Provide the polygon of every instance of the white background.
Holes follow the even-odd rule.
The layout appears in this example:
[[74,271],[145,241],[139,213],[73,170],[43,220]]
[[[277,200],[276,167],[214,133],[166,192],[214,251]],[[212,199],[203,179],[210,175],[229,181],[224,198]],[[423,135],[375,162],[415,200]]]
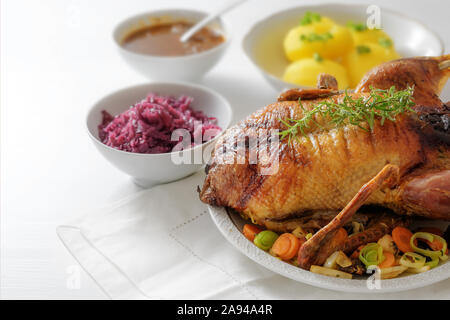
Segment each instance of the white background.
[[[90,105],[113,90],[147,81],[124,64],[118,55],[111,36],[115,24],[127,17],[148,10],[172,7],[200,8],[211,12],[220,2],[195,0],[185,1],[131,0],[121,1],[93,0],[1,0],[1,6],[1,193],[1,298],[102,299],[106,297],[90,278],[77,265],[58,239],[55,232],[56,226],[73,219],[85,210],[105,205],[138,190],[129,179],[106,162],[90,142],[84,128],[84,117]],[[224,59],[200,82],[220,92],[232,103],[236,120],[273,101],[277,93],[268,86],[243,55],[239,45],[243,34],[253,22],[274,11],[289,6],[329,1],[289,1],[252,0],[226,15],[233,28],[233,44]],[[387,1],[369,2],[405,13],[420,20],[439,34],[445,42],[446,48],[450,48],[449,17],[450,1],[432,0]],[[80,274],[80,288],[73,281],[78,269]],[[450,90],[448,85],[443,95],[450,100]],[[399,293],[397,298],[409,298],[407,293]],[[438,286],[450,286],[448,280]],[[358,1],[341,1],[347,4]]]

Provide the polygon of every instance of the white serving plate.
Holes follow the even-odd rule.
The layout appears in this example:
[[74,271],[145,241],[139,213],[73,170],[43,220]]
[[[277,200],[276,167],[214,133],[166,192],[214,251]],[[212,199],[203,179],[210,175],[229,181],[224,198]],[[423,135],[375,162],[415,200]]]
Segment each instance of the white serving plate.
[[[307,271],[282,261],[272,256],[268,253],[260,249],[245,238],[241,231],[243,226],[246,222],[236,214],[229,213],[225,208],[208,206],[209,211],[212,218],[217,227],[227,240],[244,254],[257,263],[272,271],[296,281],[297,281],[321,288],[347,292],[377,293],[384,292],[396,292],[423,287],[450,278],[450,260],[429,271],[419,274],[407,275],[393,279],[385,280],[381,280],[379,288],[368,289],[368,280],[363,278],[350,280],[335,278],[324,276]],[[426,221],[427,225],[433,225],[433,221]]]
[[[297,26],[301,17],[308,11],[317,12],[323,15],[328,16],[338,23],[345,25],[348,21],[365,22],[369,16],[366,12],[370,4],[321,4],[319,5],[300,6],[286,9],[275,13],[258,21],[252,26],[243,39],[242,44],[245,54],[267,81],[278,91],[293,87],[302,87],[282,80],[282,76],[289,63],[283,51],[283,40],[288,31],[293,27]],[[399,13],[380,7],[381,27],[393,39],[396,49],[402,57],[427,56],[438,56],[444,54],[444,46],[442,40],[432,31],[419,21]],[[264,51],[264,55],[258,55],[260,51]]]

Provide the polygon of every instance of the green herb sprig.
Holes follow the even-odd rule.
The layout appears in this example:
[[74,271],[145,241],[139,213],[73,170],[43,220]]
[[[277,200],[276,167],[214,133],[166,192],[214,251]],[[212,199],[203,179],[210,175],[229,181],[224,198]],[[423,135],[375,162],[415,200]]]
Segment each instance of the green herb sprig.
[[366,54],[371,52],[371,48],[367,46],[363,45],[359,45],[355,47],[357,48],[356,49],[357,53],[361,55],[362,54]]
[[378,42],[380,43],[378,44],[385,48],[389,48],[392,47],[392,41],[390,39],[386,38],[380,38]]
[[302,25],[302,26],[311,24],[314,22],[318,22],[321,20],[321,16],[320,14],[308,11],[307,11],[300,21],[300,25]]
[[361,32],[367,30],[368,28],[366,24],[362,23],[347,22],[347,27],[357,32]]
[[[396,121],[396,116],[408,111],[415,112],[411,107],[414,105],[413,98],[414,87],[410,87],[405,90],[397,91],[394,86],[386,90],[372,88],[368,96],[362,96],[356,99],[354,98],[345,91],[344,97],[342,101],[337,103],[331,99],[318,103],[312,110],[305,110],[299,98],[299,103],[304,113],[302,119],[294,119],[280,120],[287,128],[279,133],[282,140],[287,137],[290,145],[292,140],[300,133],[307,138],[306,129],[310,128],[312,123],[320,128],[324,127],[315,120],[316,115],[319,115],[335,128],[348,124],[354,125],[366,131],[373,130],[376,119],[380,120],[380,124],[383,126],[386,120],[392,121]],[[369,130],[361,124],[368,123]]]
[[322,34],[318,34],[313,32],[313,33],[306,34],[302,34],[300,37],[300,40],[309,42],[322,41],[326,41],[333,38],[333,35],[329,32],[324,33]]
[[324,58],[318,53],[317,52],[313,54],[313,58],[315,61],[320,63],[323,62]]

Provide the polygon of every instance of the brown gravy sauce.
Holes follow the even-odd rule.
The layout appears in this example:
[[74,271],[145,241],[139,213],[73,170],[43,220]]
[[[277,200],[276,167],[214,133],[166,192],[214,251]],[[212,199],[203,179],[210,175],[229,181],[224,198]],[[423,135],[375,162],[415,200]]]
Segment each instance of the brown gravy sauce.
[[126,36],[122,43],[123,47],[131,51],[138,53],[159,56],[180,56],[193,54],[208,50],[217,46],[225,41],[224,37],[220,34],[209,28],[205,27],[199,31],[183,44],[179,39],[183,33],[193,26],[193,23],[183,22],[175,22],[173,23],[163,24],[151,26],[135,31]]

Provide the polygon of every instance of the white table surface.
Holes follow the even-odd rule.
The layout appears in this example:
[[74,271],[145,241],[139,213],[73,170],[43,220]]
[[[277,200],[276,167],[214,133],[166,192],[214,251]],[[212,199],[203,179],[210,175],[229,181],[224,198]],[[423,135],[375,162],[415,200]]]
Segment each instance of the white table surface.
[[[137,190],[131,181],[105,161],[90,142],[84,128],[84,117],[90,105],[110,91],[133,84],[146,82],[145,78],[130,69],[119,57],[111,38],[111,31],[117,22],[131,15],[148,10],[171,7],[190,7],[212,11],[219,1],[194,0],[186,1],[140,0],[115,1],[99,0],[3,0],[1,4],[1,179],[1,254],[0,258],[1,284],[1,299],[103,299],[107,297],[79,267],[57,238],[55,227],[77,216],[85,210],[102,206]],[[225,15],[234,28],[233,43],[225,58],[200,82],[217,90],[230,100],[234,108],[236,120],[274,100],[277,93],[269,87],[241,53],[240,44],[243,33],[253,22],[275,10],[292,5],[327,1],[289,1],[251,0],[240,8]],[[401,11],[420,20],[440,34],[447,48],[450,48],[449,22],[450,2],[437,0],[415,1],[375,1],[370,2]],[[389,297],[410,298],[407,291]],[[450,87],[446,86],[444,96],[450,100]],[[449,279],[438,286],[450,286]],[[349,3],[358,1],[341,1]]]

